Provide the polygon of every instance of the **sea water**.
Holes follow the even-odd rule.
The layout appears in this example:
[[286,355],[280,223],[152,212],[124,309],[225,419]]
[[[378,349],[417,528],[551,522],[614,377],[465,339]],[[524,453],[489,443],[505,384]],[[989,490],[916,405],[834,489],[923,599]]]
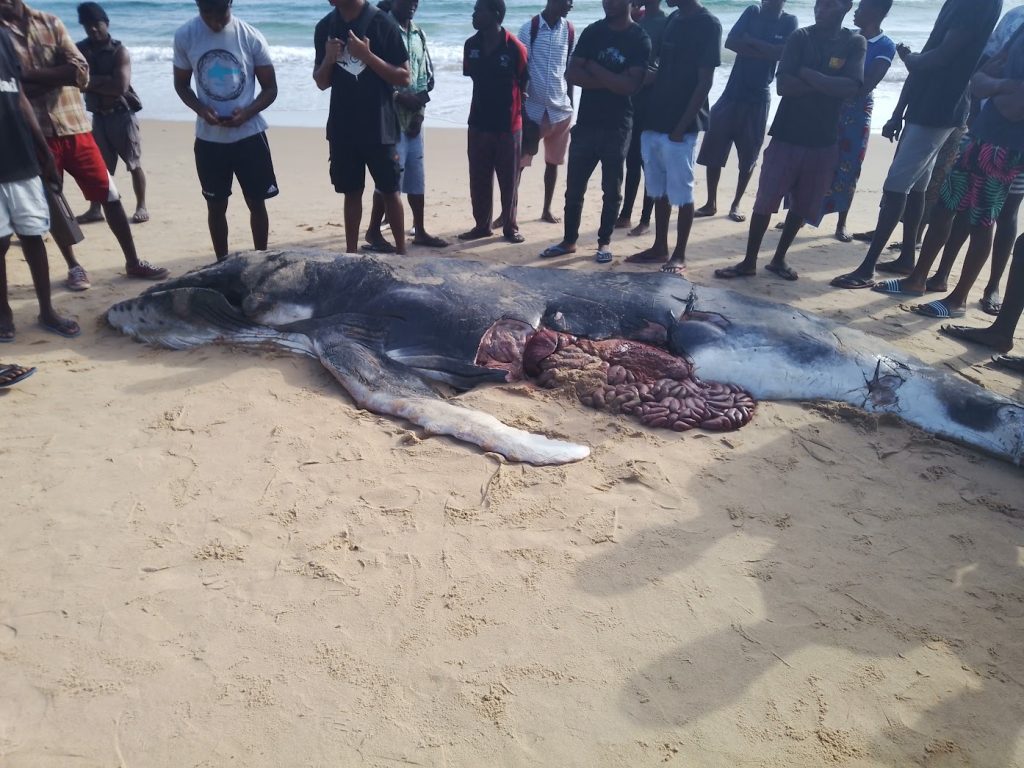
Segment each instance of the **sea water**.
[[[278,99],[265,115],[272,125],[324,126],[330,94],[318,90],[313,82],[313,27],[331,8],[325,0],[234,0],[233,14],[258,28],[268,38],[280,88]],[[129,47],[133,66],[133,83],[144,103],[143,119],[192,120],[195,116],[180,102],[172,87],[172,42],[175,29],[197,13],[194,3],[181,0],[100,0],[111,20],[111,34]],[[465,126],[469,108],[472,83],[462,75],[462,52],[465,39],[472,35],[472,0],[421,0],[415,20],[425,31],[436,72],[436,86],[427,110],[428,125]],[[942,4],[941,0],[896,0],[883,30],[893,39],[920,51]],[[907,72],[897,58],[877,92],[873,130],[878,131],[894,107]],[[75,41],[85,36],[77,21],[76,0],[54,0],[29,4],[62,17]],[[543,0],[507,0],[506,27],[516,33],[522,23],[543,9]],[[743,0],[713,0],[704,4],[720,19],[725,35],[750,2]],[[600,0],[577,0],[569,17],[579,31],[603,15]],[[785,10],[798,16],[801,27],[813,23],[813,0],[788,0]],[[723,65],[716,71],[711,103],[726,85],[734,54],[723,50]],[[1024,0],[1005,0],[1004,10],[1024,4]],[[852,25],[852,11],[846,23]]]

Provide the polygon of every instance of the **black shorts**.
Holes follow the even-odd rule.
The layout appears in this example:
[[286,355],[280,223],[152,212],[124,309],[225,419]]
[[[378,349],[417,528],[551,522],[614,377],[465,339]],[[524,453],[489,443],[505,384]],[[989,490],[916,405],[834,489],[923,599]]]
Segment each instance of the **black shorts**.
[[347,142],[330,141],[330,177],[336,191],[343,194],[351,194],[362,193],[365,186],[365,172],[368,167],[376,189],[383,194],[391,194],[400,192],[401,170],[398,154],[394,145],[360,145]]
[[204,197],[208,200],[227,200],[232,192],[232,179],[236,175],[245,198],[255,200],[269,199],[279,194],[269,145],[265,131],[250,137],[231,143],[218,143],[196,139],[194,148],[197,170]]
[[740,172],[751,172],[756,165],[765,141],[770,102],[746,102],[736,101],[723,97],[710,109],[709,126],[703,140],[696,163],[704,166],[721,168],[726,165],[733,144],[736,148]]

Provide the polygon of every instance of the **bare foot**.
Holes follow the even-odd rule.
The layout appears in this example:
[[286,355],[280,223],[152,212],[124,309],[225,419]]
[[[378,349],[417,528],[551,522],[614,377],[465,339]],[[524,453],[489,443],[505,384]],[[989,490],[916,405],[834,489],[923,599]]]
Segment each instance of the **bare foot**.
[[650,228],[649,222],[645,222],[641,221],[633,229],[629,230],[627,234],[630,236],[640,236],[647,233]]
[[992,331],[991,328],[974,328],[956,325],[945,325],[940,328],[942,334],[961,340],[991,348],[1004,353],[1008,352],[1013,348],[1014,344],[1012,337],[1008,338]]
[[729,212],[728,217],[732,222],[742,223],[746,221],[747,217],[734,208]]
[[493,230],[476,228],[476,227],[468,231],[461,233],[457,236],[459,240],[466,241],[480,239],[493,236]]
[[136,224],[148,222],[150,219],[150,215],[145,207],[139,206],[131,217],[131,222]]
[[619,229],[630,228],[631,224],[631,220],[627,217],[620,217],[614,222],[614,228]]
[[561,223],[561,219],[555,216],[549,211],[544,211],[541,216],[541,221],[548,223],[555,224]]
[[626,263],[648,264],[655,263],[664,263],[668,258],[668,253],[652,247],[631,255],[625,258]]
[[694,211],[694,216],[698,218],[709,217],[716,215],[717,211],[717,207],[709,202],[700,208]]
[[504,229],[504,215],[499,215],[492,223],[492,229]]
[[98,206],[94,207],[90,207],[90,209],[84,213],[76,217],[76,221],[80,224],[84,224],[101,222],[105,221],[102,209]]

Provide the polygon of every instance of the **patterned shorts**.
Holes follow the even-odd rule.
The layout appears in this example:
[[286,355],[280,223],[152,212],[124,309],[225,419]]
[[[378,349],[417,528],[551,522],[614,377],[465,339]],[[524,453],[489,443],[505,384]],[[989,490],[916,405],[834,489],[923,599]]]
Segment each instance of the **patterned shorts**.
[[1013,181],[1024,169],[1024,151],[1007,149],[972,138],[961,151],[940,192],[939,198],[945,208],[954,212],[967,212],[971,226],[991,227],[1001,212]]

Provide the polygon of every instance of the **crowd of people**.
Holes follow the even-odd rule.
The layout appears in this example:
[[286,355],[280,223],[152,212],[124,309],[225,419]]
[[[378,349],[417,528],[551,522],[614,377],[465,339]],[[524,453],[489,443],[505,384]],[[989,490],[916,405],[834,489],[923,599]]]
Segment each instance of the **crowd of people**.
[[[687,246],[694,218],[717,216],[721,174],[735,146],[739,176],[727,218],[745,224],[742,199],[761,160],[744,259],[713,274],[723,281],[754,277],[771,218],[786,206],[779,242],[765,270],[786,281],[799,279],[786,255],[801,229],[836,213],[836,239],[870,242],[861,266],[832,280],[831,286],[905,297],[943,291],[959,248],[968,244],[959,282],[947,296],[912,308],[928,318],[962,317],[968,294],[991,255],[992,269],[981,307],[998,318],[989,329],[944,325],[943,333],[1000,351],[999,363],[1023,371],[1022,358],[1007,356],[1024,303],[1024,238],[1015,238],[1024,186],[1024,8],[1014,8],[1000,21],[1003,0],[945,0],[926,44],[919,53],[888,38],[881,29],[894,0],[859,0],[850,29],[844,26],[854,0],[816,0],[813,24],[801,28],[782,0],[765,0],[746,9],[723,40],[736,57],[725,90],[712,108],[708,99],[723,50],[721,22],[697,0],[667,0],[669,15],[658,0],[603,0],[604,17],[578,32],[568,18],[573,0],[551,0],[514,33],[505,28],[505,0],[475,0],[462,70],[473,81],[467,136],[472,226],[457,238],[468,241],[500,235],[519,244],[518,199],[521,176],[544,147],[543,221],[564,226],[561,240],[539,253],[544,260],[576,253],[588,183],[600,164],[602,199],[595,260],[610,264],[614,230],[642,237],[654,216],[654,244],[624,261],[658,265],[666,273],[685,275]],[[106,221],[123,251],[129,278],[164,279],[168,270],[139,259],[129,225],[148,221],[137,114],[142,104],[132,86],[129,50],[111,36],[109,16],[95,1],[77,7],[85,38],[75,45],[59,18],[15,0],[0,2],[0,343],[15,339],[4,257],[16,233],[33,277],[43,328],[69,338],[81,329],[52,306],[45,240],[66,170],[91,205],[77,222]],[[426,231],[423,122],[435,78],[426,33],[414,22],[419,0],[330,0],[333,9],[315,26],[313,81],[331,94],[327,130],[330,182],[343,197],[346,249],[403,254],[407,251],[404,194],[413,213],[412,243],[439,249],[449,244]],[[173,35],[173,82],[181,102],[196,113],[195,162],[216,260],[229,255],[228,202],[236,178],[248,209],[254,249],[268,248],[268,200],[279,194],[264,113],[279,91],[266,37],[233,13],[232,0],[195,0],[199,12]],[[851,235],[846,224],[868,146],[875,90],[898,56],[909,73],[895,111],[881,133],[899,143],[884,186],[875,230]],[[67,288],[86,291],[91,280],[73,251],[74,238],[53,237],[68,266]],[[120,159],[131,176],[137,206],[130,220],[112,178]],[[0,364],[0,388],[31,375],[31,368]],[[898,259],[878,262],[897,225],[904,224]],[[374,183],[373,206],[361,245],[366,170]],[[567,166],[562,220],[555,215],[554,199],[560,165]],[[695,166],[706,168],[707,202],[695,209]],[[644,192],[639,223],[631,223],[642,175]],[[1013,252],[1004,301],[998,285]],[[773,81],[780,99],[769,129]],[[675,243],[668,247],[672,211],[676,216]],[[901,278],[875,281],[876,272],[896,273]],[[493,215],[495,178],[501,210]],[[936,274],[928,275],[940,252],[944,255]]]

